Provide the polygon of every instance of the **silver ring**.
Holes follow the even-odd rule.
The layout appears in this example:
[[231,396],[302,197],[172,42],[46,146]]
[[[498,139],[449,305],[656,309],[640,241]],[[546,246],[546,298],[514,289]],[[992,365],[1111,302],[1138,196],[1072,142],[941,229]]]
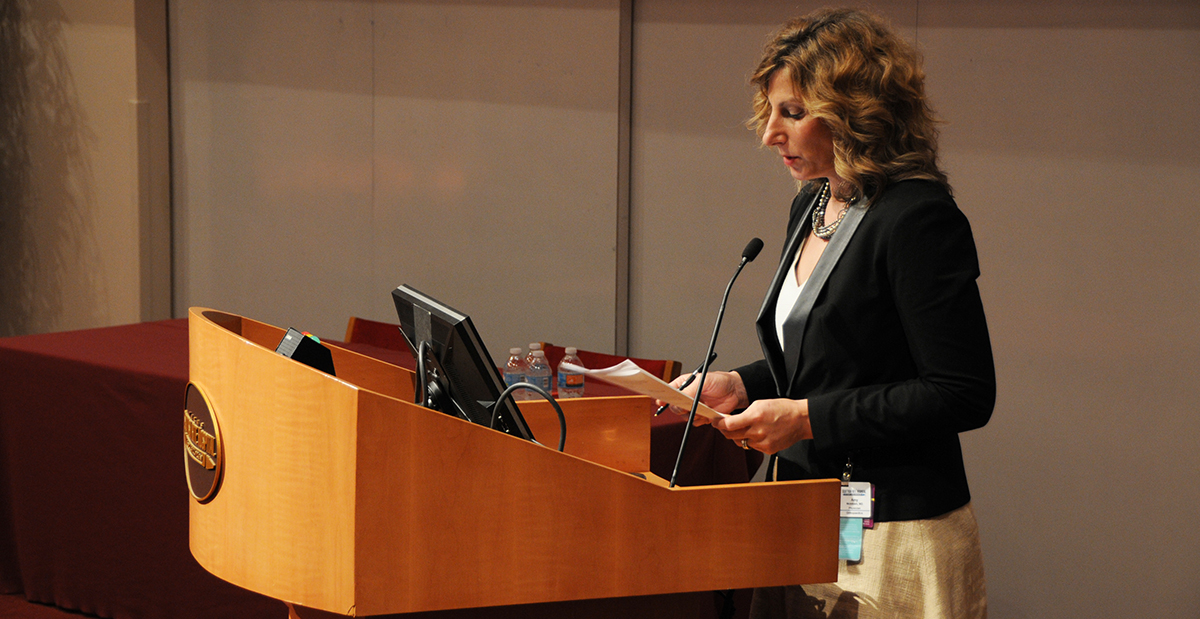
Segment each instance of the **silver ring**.
[[748,439],[744,438],[741,441],[741,447],[746,450],[750,449],[749,448],[748,443]]

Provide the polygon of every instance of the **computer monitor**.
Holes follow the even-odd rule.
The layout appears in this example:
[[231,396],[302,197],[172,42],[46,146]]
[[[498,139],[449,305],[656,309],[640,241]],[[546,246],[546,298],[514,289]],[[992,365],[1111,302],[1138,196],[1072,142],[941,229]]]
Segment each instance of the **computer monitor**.
[[[494,404],[505,388],[502,378],[468,316],[407,285],[400,285],[392,293],[402,332],[418,363],[418,388],[425,392],[417,394],[420,404],[483,426],[491,426]],[[495,429],[528,440],[535,440],[519,410],[509,397],[500,406]]]

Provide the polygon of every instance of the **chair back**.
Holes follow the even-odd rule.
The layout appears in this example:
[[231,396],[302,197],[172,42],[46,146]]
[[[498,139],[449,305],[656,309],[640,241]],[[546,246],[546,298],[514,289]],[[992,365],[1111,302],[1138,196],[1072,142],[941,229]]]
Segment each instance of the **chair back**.
[[[351,316],[348,323],[345,339],[346,344],[371,346],[388,350],[399,351],[406,359],[411,357],[411,352],[401,333],[397,324],[382,322]],[[663,359],[657,360],[626,357],[584,350],[576,350],[584,367],[591,369],[603,368],[618,364],[627,359],[631,360],[650,374],[669,382],[681,373],[681,365],[678,361]],[[556,371],[558,365],[565,353],[565,348],[543,341],[542,346],[552,370]]]

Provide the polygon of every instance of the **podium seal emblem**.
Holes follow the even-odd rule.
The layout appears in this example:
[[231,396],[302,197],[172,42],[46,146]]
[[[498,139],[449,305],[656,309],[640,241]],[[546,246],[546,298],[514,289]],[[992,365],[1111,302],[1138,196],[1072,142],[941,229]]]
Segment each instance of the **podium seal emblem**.
[[200,503],[207,503],[215,497],[221,483],[223,470],[223,445],[219,428],[208,399],[199,386],[190,382],[187,386],[183,424],[184,454],[185,469],[191,495]]

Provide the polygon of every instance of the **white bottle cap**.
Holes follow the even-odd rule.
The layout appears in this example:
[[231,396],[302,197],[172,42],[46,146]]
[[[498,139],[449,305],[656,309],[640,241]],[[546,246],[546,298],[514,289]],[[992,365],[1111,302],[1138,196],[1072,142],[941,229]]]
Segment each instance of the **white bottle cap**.
[[515,348],[510,348],[509,353],[510,351],[510,355],[519,355],[522,351],[522,349],[518,347],[513,347]]
[[529,345],[530,350],[533,351],[540,350],[542,345],[538,342],[531,342]]
[[538,357],[544,357],[545,355],[544,351],[538,350],[534,350],[532,354],[535,358]]
[[577,354],[577,348],[573,347],[566,347],[565,350],[565,354],[569,355],[573,355]]

